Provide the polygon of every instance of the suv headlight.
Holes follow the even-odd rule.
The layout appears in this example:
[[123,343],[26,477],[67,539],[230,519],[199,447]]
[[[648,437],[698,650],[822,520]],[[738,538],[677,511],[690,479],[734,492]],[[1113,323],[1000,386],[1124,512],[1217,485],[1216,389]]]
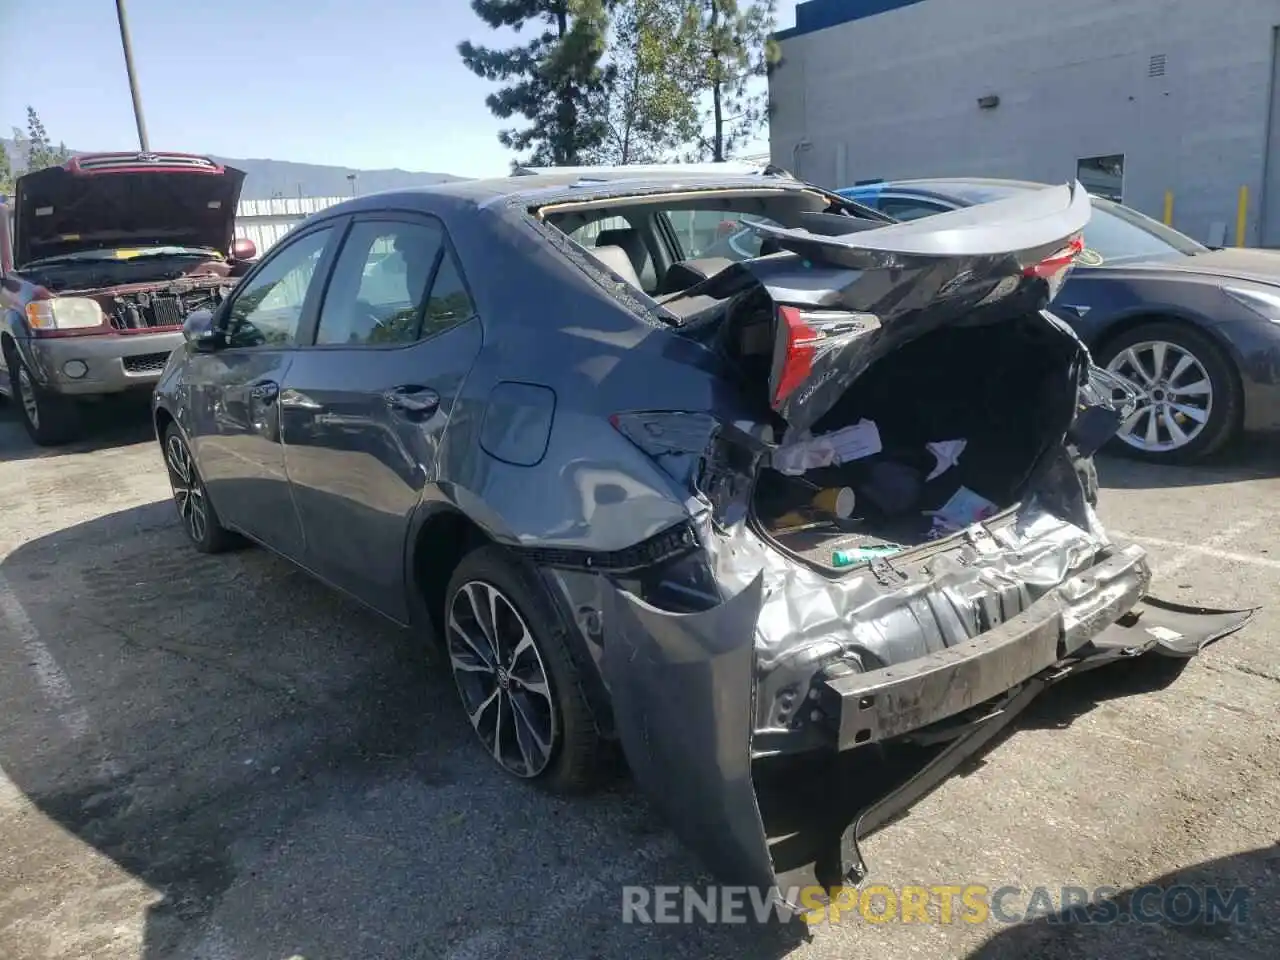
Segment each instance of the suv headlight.
[[88,329],[104,326],[105,318],[100,306],[94,299],[80,297],[56,297],[51,299],[34,301],[26,306],[25,310],[28,323],[33,331],[59,331]]
[[1245,288],[1223,287],[1224,291],[1239,303],[1254,313],[1274,323],[1280,323],[1280,291],[1262,290]]

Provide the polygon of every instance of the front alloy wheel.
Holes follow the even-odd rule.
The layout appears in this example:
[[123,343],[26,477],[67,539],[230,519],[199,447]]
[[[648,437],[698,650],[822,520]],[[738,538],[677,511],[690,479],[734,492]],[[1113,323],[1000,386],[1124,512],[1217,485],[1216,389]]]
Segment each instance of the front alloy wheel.
[[1234,431],[1240,406],[1239,390],[1223,352],[1208,337],[1193,329],[1169,323],[1154,323],[1134,329],[1109,347],[1104,369],[1126,380],[1138,394],[1137,406],[1118,428],[1116,438],[1122,451],[1153,462],[1191,462],[1214,451],[1227,441]]
[[447,616],[448,651],[453,675],[470,722],[486,748],[504,769],[521,778],[535,778],[548,769],[556,739],[559,720],[546,669],[528,625],[511,601],[493,584],[470,580],[453,593]]
[[163,442],[164,459],[175,504],[186,535],[196,549],[205,553],[219,553],[235,545],[238,538],[223,527],[208,497],[196,463],[184,438],[175,425],[171,423],[164,433]]
[[208,532],[208,514],[204,489],[186,445],[180,436],[175,431],[167,438],[165,453],[172,493],[181,519],[191,540],[196,543],[203,542]]

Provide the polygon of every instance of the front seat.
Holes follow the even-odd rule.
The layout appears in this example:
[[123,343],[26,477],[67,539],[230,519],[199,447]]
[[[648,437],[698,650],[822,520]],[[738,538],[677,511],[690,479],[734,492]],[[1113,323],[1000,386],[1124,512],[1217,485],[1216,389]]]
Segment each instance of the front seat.
[[634,272],[638,275],[643,273],[649,258],[649,254],[639,230],[632,228],[615,228],[601,231],[596,240],[596,247],[608,246],[617,247],[623,250],[631,261]]
[[622,247],[609,245],[589,248],[589,252],[607,268],[618,275],[625,281],[638,289],[642,289],[640,279],[630,258]]

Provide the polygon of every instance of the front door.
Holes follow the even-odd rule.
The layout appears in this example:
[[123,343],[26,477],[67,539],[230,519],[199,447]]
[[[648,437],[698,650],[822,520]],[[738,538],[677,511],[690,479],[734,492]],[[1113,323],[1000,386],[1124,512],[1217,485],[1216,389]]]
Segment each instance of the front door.
[[210,499],[222,520],[293,559],[302,557],[302,527],[293,504],[284,467],[280,411],[281,385],[293,360],[298,336],[310,307],[313,312],[325,253],[335,233],[333,226],[309,231],[281,246],[240,284],[218,319],[226,344],[213,352],[193,354],[191,366],[193,428],[192,447]]
[[306,537],[306,565],[330,582],[398,620],[406,621],[405,558],[407,531],[425,485],[436,479],[437,453],[453,402],[482,342],[481,329],[442,223],[427,216],[374,215],[354,219],[337,256],[311,345],[299,349],[284,379],[280,402],[287,469]]

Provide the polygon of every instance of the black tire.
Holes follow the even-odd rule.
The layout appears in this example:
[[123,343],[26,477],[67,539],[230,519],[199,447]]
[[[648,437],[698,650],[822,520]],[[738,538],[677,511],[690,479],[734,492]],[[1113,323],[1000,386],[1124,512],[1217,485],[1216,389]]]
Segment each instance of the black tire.
[[[1152,463],[1165,464],[1190,464],[1213,454],[1234,437],[1241,423],[1243,402],[1242,391],[1235,366],[1225,351],[1206,334],[1186,324],[1164,321],[1155,321],[1135,327],[1103,345],[1095,362],[1105,368],[1128,350],[1139,344],[1161,342],[1190,355],[1206,374],[1211,390],[1207,419],[1186,443],[1161,449],[1141,449],[1117,435],[1108,446],[1109,452]],[[1147,423],[1149,417],[1144,416],[1135,423],[1135,433]],[[1177,385],[1191,385],[1185,373],[1177,380]],[[1180,429],[1196,422],[1184,417]],[[1173,437],[1163,425],[1159,436]],[[1166,361],[1164,374],[1171,372],[1172,362]],[[1191,401],[1198,406],[1199,398],[1182,398]]]
[[[445,593],[444,624],[444,651],[464,709],[481,742],[505,771],[557,795],[586,793],[601,781],[607,755],[586,696],[577,664],[568,646],[567,629],[534,573],[499,546],[485,545],[467,554],[453,573]],[[550,691],[549,702],[554,705],[554,722],[546,764],[535,773],[518,772],[496,757],[493,745],[482,731],[482,722],[471,721],[471,705],[478,697],[464,688],[464,683],[486,684],[485,671],[458,669],[458,660],[478,661],[469,654],[477,648],[458,636],[450,614],[466,625],[465,611],[474,605],[464,588],[495,587],[518,616],[530,636]],[[488,672],[493,679],[499,721],[504,702],[511,711],[511,701],[518,696],[532,697],[518,685],[517,675],[529,676],[527,652],[521,658],[523,666]],[[510,687],[506,694],[498,690],[498,675],[506,673]],[[507,625],[514,624],[506,610],[499,615]],[[506,656],[494,658],[505,665]]]
[[80,410],[73,399],[50,392],[37,384],[29,369],[15,350],[10,350],[6,358],[11,398],[20,420],[28,435],[37,445],[48,447],[63,445],[77,438],[81,429]]
[[220,553],[242,545],[242,539],[222,526],[215,509],[208,498],[194,458],[184,437],[175,424],[170,423],[163,433],[162,452],[180,522],[189,542],[200,552],[208,554]]

